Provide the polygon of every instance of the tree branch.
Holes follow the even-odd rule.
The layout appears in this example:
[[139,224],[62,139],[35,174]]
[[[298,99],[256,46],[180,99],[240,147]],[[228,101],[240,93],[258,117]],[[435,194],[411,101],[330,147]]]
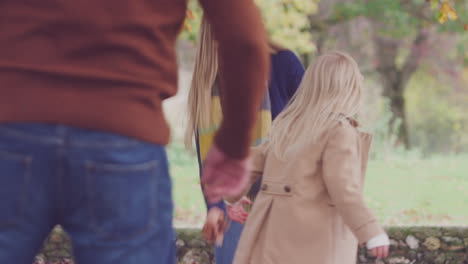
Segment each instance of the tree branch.
[[422,58],[427,54],[428,48],[428,41],[429,33],[427,29],[420,29],[417,35],[413,41],[411,49],[409,54],[405,61],[401,70],[402,76],[402,83],[405,85],[409,80],[413,73],[416,71],[420,64]]
[[435,22],[433,18],[432,12],[429,12],[429,10],[426,6],[422,5],[418,5],[413,2],[415,1],[409,0],[400,0],[402,8],[403,6],[405,10],[405,11],[412,15],[414,17],[426,22],[434,23]]

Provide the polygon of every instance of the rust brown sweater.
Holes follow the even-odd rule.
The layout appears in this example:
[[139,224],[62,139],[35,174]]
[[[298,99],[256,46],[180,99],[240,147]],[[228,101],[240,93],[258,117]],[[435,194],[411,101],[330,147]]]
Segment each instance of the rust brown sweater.
[[[24,1],[5,0],[0,2],[0,123],[19,122],[33,122],[62,124],[117,133],[159,144],[166,144],[169,140],[169,130],[162,113],[162,101],[177,92],[177,68],[175,52],[175,42],[184,20],[186,9],[186,0],[98,0],[62,1],[58,0]],[[265,35],[258,11],[250,0],[199,0],[206,14],[212,24],[221,49],[221,66],[227,74],[223,79],[226,99],[223,103],[224,119],[217,140],[221,148],[233,157],[243,157],[247,154],[251,129],[255,121],[255,113],[263,95],[268,68]]]

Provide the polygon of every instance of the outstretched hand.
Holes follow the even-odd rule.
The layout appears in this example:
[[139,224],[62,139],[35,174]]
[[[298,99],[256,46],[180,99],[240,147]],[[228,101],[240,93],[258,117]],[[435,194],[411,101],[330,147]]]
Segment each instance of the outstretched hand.
[[245,189],[248,183],[248,175],[249,163],[247,158],[241,160],[232,158],[223,153],[215,144],[208,153],[203,165],[202,179],[202,183],[204,186],[204,192],[207,199],[210,203],[216,203],[220,201],[223,196],[237,196]]
[[212,243],[215,242],[218,247],[222,245],[225,231],[228,229],[229,225],[224,213],[220,208],[214,207],[208,211],[208,213],[205,224],[202,231],[203,236],[207,241]]
[[250,199],[244,196],[236,205],[231,206],[227,206],[227,212],[230,219],[241,224],[244,224],[249,214],[247,212],[244,207],[244,205],[251,205],[252,203]]

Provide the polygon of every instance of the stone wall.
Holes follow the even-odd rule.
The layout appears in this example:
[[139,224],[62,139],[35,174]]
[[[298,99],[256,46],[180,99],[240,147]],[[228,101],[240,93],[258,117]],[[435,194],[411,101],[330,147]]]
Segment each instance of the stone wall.
[[468,264],[468,227],[463,228],[451,227],[394,227],[386,229],[391,239],[391,256],[382,262],[376,262],[370,257],[365,249],[361,248],[359,252],[358,260],[358,264],[376,263],[401,264]]
[[[358,263],[363,264],[375,263],[380,264],[468,264],[468,227],[392,227],[387,229],[391,239],[391,255],[383,261],[376,261],[371,257],[365,249],[361,248],[359,252]],[[178,264],[213,264],[213,249],[201,238],[200,231],[195,229],[181,229],[177,231],[179,235],[176,243],[178,251]],[[37,259],[36,263],[59,264],[72,263],[71,257],[71,248],[68,236],[59,228],[57,227],[45,243],[44,249]]]

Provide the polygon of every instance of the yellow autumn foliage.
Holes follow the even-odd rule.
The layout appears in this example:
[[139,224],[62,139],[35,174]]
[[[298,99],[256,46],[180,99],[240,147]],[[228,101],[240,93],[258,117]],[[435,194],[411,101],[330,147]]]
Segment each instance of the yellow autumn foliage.
[[454,21],[458,19],[458,16],[455,9],[452,7],[448,1],[449,0],[445,0],[440,6],[439,12],[440,12],[438,19],[439,22],[443,24],[444,23],[448,21],[449,19],[453,21]]

